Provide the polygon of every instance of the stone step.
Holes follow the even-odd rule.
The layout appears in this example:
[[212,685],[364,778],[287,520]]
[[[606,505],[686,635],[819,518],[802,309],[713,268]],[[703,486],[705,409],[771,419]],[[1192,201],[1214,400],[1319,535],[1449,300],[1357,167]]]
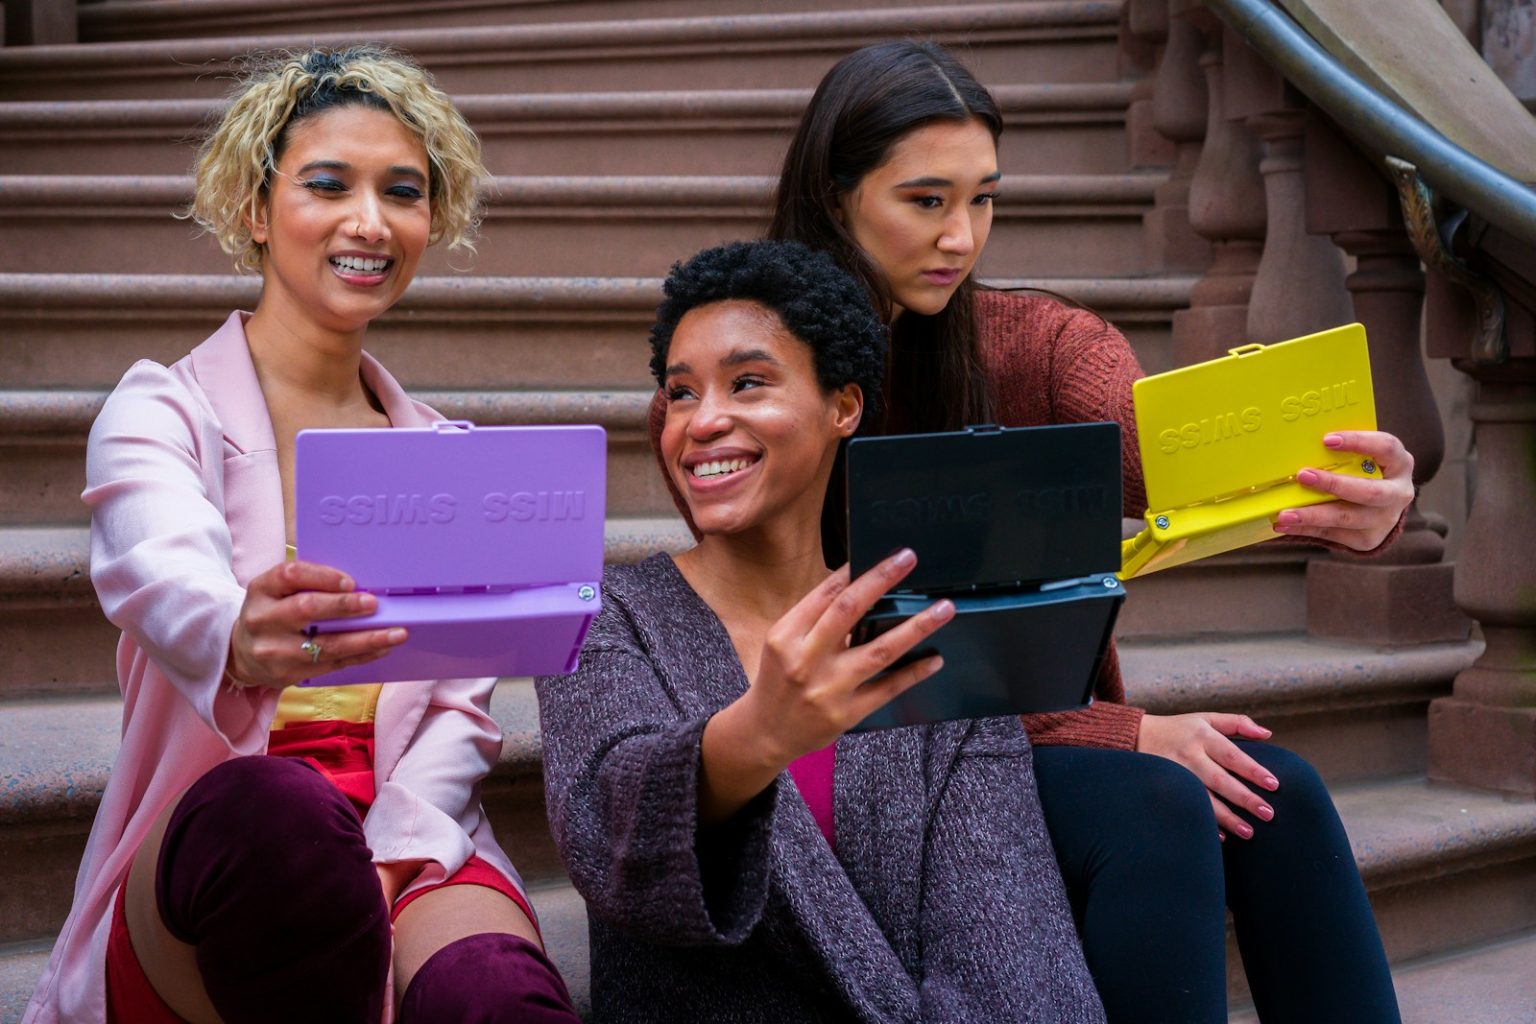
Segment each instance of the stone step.
[[[1469,643],[1378,649],[1312,639],[1296,640],[1305,630],[1304,595],[1307,560],[1320,556],[1313,550],[1279,544],[1230,554],[1133,581],[1117,629],[1127,656],[1127,678],[1138,698],[1159,710],[1231,710],[1271,716],[1278,728],[1283,721],[1297,746],[1337,778],[1400,773],[1423,768],[1424,703],[1447,692],[1450,679],[1471,660],[1478,647]],[[89,581],[89,528],[80,524],[0,525],[0,694],[111,689],[116,631],[103,619]],[[609,516],[606,555],[611,562],[631,561],[659,549],[679,550],[691,543],[640,440],[625,458],[625,471],[657,489],[653,517]],[[1271,616],[1253,614],[1254,594],[1263,594]],[[69,492],[62,483],[44,494],[63,505]],[[543,421],[580,422],[581,416],[557,412]],[[1194,656],[1185,646],[1195,629],[1200,633]],[[1154,680],[1144,698],[1136,688],[1142,679]],[[1349,700],[1341,700],[1340,680],[1348,680]],[[1355,736],[1346,742],[1335,738],[1342,730]],[[1197,658],[1221,659],[1203,668]]]
[[[4,702],[0,723],[0,851],[0,876],[13,888],[0,895],[0,943],[29,940],[55,933],[67,911],[75,870],[119,744],[122,704],[115,694]],[[548,887],[565,882],[565,872],[549,836],[543,806],[537,708],[531,680],[503,680],[493,696],[492,711],[506,734],[501,760],[483,786],[482,797],[502,843],[530,887]]]
[[[1529,967],[1536,959],[1536,930],[1464,949],[1394,965],[1393,978],[1404,1022],[1413,1024],[1536,1024],[1536,974]],[[590,973],[586,955],[585,913],[579,897],[568,886],[536,890],[532,894],[550,948],[584,1014],[589,1009]],[[47,958],[51,942],[43,940],[0,945],[0,1022],[18,1022]],[[1229,1024],[1261,1024],[1249,1000],[1235,1001]]]
[[[468,27],[574,21],[788,12],[844,9],[848,0],[774,0],[770,3],[744,0],[455,0],[369,0],[365,3],[328,0],[266,0],[260,4],[244,0],[101,0],[80,5],[78,19],[80,42],[207,37],[257,33],[328,32],[355,32],[359,24],[367,24],[371,32],[424,28]],[[884,0],[885,7],[930,5],[934,0]]]
[[[1427,783],[1415,776],[1335,787],[1335,798],[1372,900],[1390,960],[1405,963],[1531,931],[1536,920],[1536,802]],[[0,848],[11,855],[0,858],[0,941],[20,943],[54,934],[65,912],[76,863],[115,748],[119,705],[113,698],[9,705],[0,722],[0,823]],[[500,838],[536,892],[549,893],[549,903],[539,903],[555,959],[566,970],[586,964],[581,902],[563,888],[563,872],[544,825],[534,701],[530,682],[503,681],[491,705],[508,736],[501,762],[486,786],[485,799]],[[1234,967],[1233,998],[1243,999],[1245,988]],[[17,954],[32,957],[35,947]]]
[[[1530,968],[1536,963],[1536,931],[1530,931],[1508,938],[1457,951],[1417,959],[1395,966],[1393,976],[1403,1021],[1407,1024],[1536,1024],[1536,972]],[[1234,1008],[1228,1024],[1259,1024],[1259,1016],[1246,1001]]]
[[[449,417],[487,425],[595,423],[605,428],[608,436],[607,506],[612,517],[673,516],[674,504],[655,465],[645,424],[654,389],[616,391],[444,391],[413,390],[414,395]],[[108,393],[104,390],[50,390],[46,391],[0,391],[0,474],[9,481],[0,496],[0,525],[87,523],[90,514],[78,497],[84,486],[84,457],[87,434]]]
[[[119,632],[104,618],[89,580],[89,528],[84,526],[48,527],[12,527],[0,527],[0,699],[41,695],[98,694],[115,692],[115,651]],[[606,525],[606,558],[612,562],[632,562],[658,550],[682,550],[693,542],[679,517],[651,518],[610,518]]]
[[1273,741],[1306,757],[1331,784],[1421,773],[1427,768],[1427,702],[1450,694],[1452,679],[1482,652],[1480,642],[1439,643],[1387,648],[1314,638],[1299,632],[1217,636],[1170,636],[1130,638],[1119,646],[1128,700],[1159,715],[1209,711],[1244,713],[1274,731]]
[[[420,265],[422,274],[440,274],[466,270],[492,275],[584,276],[664,275],[672,264],[707,246],[760,235],[765,228],[775,180],[771,177],[571,176],[493,178],[477,255],[430,249]],[[190,179],[172,176],[0,176],[0,273],[120,273],[125,271],[194,274],[230,265],[213,239],[174,215],[190,198]],[[991,238],[981,262],[981,273],[997,276],[1123,277],[1143,273],[1142,220],[1163,174],[1009,176],[1003,180]]]
[[53,943],[51,938],[0,945],[0,1023],[15,1024],[20,1021],[46,963]]
[[[395,309],[369,328],[368,346],[409,389],[558,388],[624,389],[654,387],[647,368],[646,336],[661,292],[659,278],[418,276]],[[112,387],[136,358],[150,358],[167,365],[187,353],[235,308],[254,308],[261,281],[252,275],[61,274],[0,274],[0,389],[95,389]],[[1041,287],[1096,309],[1126,333],[1148,371],[1162,369],[1172,360],[1167,341],[1173,312],[1187,305],[1193,277],[1116,279],[1041,277],[987,281],[998,287]]]
[[[1116,0],[1031,0],[1023,3],[983,3],[846,10],[425,29],[369,32],[367,38],[411,52],[453,93],[524,92],[674,88],[679,81],[696,88],[776,88],[812,86],[835,60],[864,44],[909,34],[960,48],[980,81],[1089,82],[1117,78],[1116,42],[1121,3]],[[352,44],[359,38],[353,27],[345,31],[235,36],[226,38],[12,47],[0,51],[0,100],[176,98],[220,96],[228,92],[241,55],[252,51]]]
[[[772,173],[779,167],[790,136],[810,95],[809,88],[704,91],[500,94],[458,96],[454,100],[481,138],[488,168],[501,175],[582,175],[604,170],[640,175],[732,175]],[[8,175],[70,174],[99,168],[130,175],[182,175],[190,169],[199,132],[222,112],[223,102],[212,99],[110,100],[0,103],[0,164]],[[1115,173],[1127,168],[1125,121],[1131,84],[1113,83],[999,85],[992,90],[1006,121],[999,155],[1000,167],[1018,174]]]

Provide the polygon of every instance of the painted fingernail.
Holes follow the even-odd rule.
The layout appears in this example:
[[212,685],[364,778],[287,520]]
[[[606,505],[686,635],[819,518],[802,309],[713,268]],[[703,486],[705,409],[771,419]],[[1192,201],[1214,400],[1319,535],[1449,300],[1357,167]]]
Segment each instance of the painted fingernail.
[[386,635],[387,641],[394,646],[404,642],[407,637],[407,631],[402,628],[395,628],[389,630]]
[[1218,838],[1220,842],[1225,842],[1227,838],[1226,832],[1222,830],[1218,830]]
[[893,567],[902,568],[915,564],[916,560],[915,552],[909,548],[903,548],[894,555],[891,563]]
[[952,601],[946,599],[938,602],[932,606],[930,613],[934,620],[942,623],[950,620],[953,616],[955,612],[955,607]]
[[1323,441],[1324,445],[1331,448],[1337,448],[1343,444],[1343,439],[1339,434],[1331,433],[1324,436]]
[[1277,522],[1281,525],[1287,526],[1296,524],[1300,522],[1301,518],[1298,511],[1292,510],[1283,510],[1277,516]]
[[1266,788],[1272,791],[1278,790],[1279,786],[1278,780],[1273,775],[1269,775],[1264,778],[1263,782]]
[[1245,823],[1240,823],[1235,829],[1240,836],[1245,839],[1250,839],[1253,835],[1253,828]]
[[1274,811],[1270,806],[1261,804],[1256,811],[1257,816],[1266,821],[1272,820],[1274,816]]
[[1314,470],[1309,468],[1298,471],[1296,478],[1298,482],[1306,486],[1314,486],[1320,479],[1319,474]]

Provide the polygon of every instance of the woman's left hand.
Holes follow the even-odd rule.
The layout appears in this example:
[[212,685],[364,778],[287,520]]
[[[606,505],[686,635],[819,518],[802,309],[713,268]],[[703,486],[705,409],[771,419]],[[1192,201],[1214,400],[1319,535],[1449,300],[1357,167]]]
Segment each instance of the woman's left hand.
[[1245,785],[1245,781],[1269,791],[1278,790],[1278,782],[1270,772],[1233,743],[1231,737],[1260,740],[1268,739],[1272,732],[1245,715],[1217,713],[1192,713],[1168,716],[1143,714],[1136,743],[1136,751],[1165,757],[1187,768],[1206,786],[1221,838],[1231,833],[1245,839],[1253,838],[1253,828],[1232,810],[1238,807],[1264,822],[1273,819],[1274,811],[1261,795]]
[[1333,450],[1352,453],[1374,461],[1381,473],[1381,479],[1347,476],[1312,468],[1301,469],[1296,478],[1302,485],[1334,496],[1340,500],[1280,511],[1273,529],[1286,535],[1311,537],[1336,543],[1360,552],[1375,550],[1392,531],[1415,495],[1412,479],[1414,459],[1395,435],[1379,431],[1339,431],[1324,435],[1323,444]]

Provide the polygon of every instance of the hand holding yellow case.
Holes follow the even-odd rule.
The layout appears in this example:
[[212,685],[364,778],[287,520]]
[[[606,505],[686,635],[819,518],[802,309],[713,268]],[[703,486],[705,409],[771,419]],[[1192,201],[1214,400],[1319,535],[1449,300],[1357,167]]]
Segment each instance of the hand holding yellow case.
[[1346,475],[1380,478],[1380,470],[1369,459],[1324,447],[1321,437],[1334,430],[1376,430],[1376,417],[1364,327],[1353,324],[1277,344],[1232,348],[1228,356],[1139,380],[1132,391],[1148,500],[1147,528],[1122,544],[1122,580],[1275,537],[1272,525],[1281,510],[1337,499],[1296,483],[1294,474],[1308,466]]

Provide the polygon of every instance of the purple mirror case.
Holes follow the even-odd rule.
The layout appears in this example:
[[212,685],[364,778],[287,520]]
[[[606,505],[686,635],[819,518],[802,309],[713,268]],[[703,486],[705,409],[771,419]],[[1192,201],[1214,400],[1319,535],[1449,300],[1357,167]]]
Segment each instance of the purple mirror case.
[[410,639],[382,659],[315,677],[302,685],[315,686],[427,679],[567,673],[574,670],[586,630],[599,610],[604,547],[606,437],[598,426],[477,427],[462,421],[420,428],[301,431],[296,440],[296,535],[298,558],[343,569],[380,601],[374,616],[316,622],[319,635],[361,628],[406,627]]

